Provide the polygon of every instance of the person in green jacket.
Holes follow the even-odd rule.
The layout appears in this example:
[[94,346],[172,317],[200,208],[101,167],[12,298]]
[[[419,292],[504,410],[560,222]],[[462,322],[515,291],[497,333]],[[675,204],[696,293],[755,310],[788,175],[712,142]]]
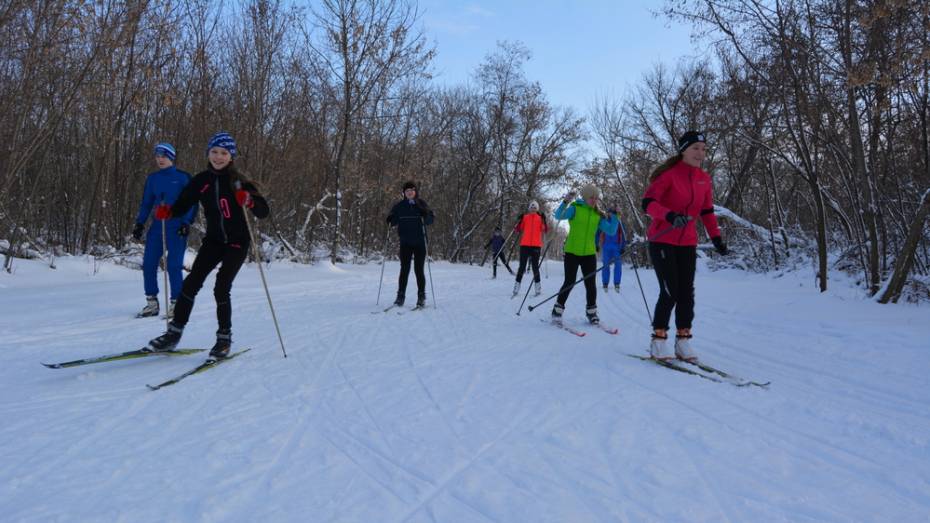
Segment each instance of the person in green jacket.
[[579,268],[585,277],[586,298],[587,302],[586,317],[591,324],[599,324],[596,301],[597,296],[596,283],[597,256],[594,239],[597,229],[611,235],[615,235],[619,224],[617,215],[609,215],[600,206],[600,191],[594,184],[588,184],[581,191],[581,198],[574,201],[574,191],[567,194],[554,214],[555,220],[568,220],[570,228],[564,247],[564,281],[556,302],[551,313],[554,321],[561,321],[565,303],[571,291]]

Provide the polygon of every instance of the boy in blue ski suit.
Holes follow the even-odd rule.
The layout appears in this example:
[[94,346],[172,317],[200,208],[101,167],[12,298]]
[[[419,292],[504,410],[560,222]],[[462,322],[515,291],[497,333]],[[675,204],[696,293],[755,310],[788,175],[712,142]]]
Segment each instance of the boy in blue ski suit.
[[595,241],[597,248],[601,250],[603,266],[602,273],[602,284],[605,291],[607,291],[610,280],[610,265],[614,264],[614,287],[616,292],[620,292],[620,285],[622,274],[622,269],[621,256],[625,248],[625,231],[622,222],[619,221],[618,209],[614,208],[607,211],[617,217],[619,225],[615,234],[611,235],[601,231],[596,234]]
[[[191,178],[189,174],[174,167],[177,152],[170,143],[159,143],[154,148],[155,160],[159,170],[149,174],[146,180],[143,196],[132,235],[136,240],[141,240],[146,222],[154,206],[163,203],[172,205]],[[184,256],[189,228],[198,210],[196,204],[190,211],[181,217],[168,220],[165,226],[166,230],[165,241],[168,251],[167,268],[170,284],[170,304],[167,313],[169,319],[173,314],[173,306],[180,291],[183,279],[182,270]],[[156,316],[159,312],[157,270],[163,248],[161,223],[154,220],[146,235],[143,263],[144,288],[147,304],[136,317]]]

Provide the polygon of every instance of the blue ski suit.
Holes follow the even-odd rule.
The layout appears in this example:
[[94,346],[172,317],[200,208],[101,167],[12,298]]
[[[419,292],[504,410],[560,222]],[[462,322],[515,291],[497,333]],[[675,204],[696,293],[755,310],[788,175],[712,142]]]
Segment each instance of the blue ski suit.
[[622,265],[620,256],[624,252],[625,246],[625,230],[621,222],[615,234],[611,235],[604,232],[598,231],[595,240],[595,244],[601,247],[601,251],[603,264],[602,275],[602,285],[607,286],[610,281],[610,265],[614,264],[614,285],[620,285],[622,274]]
[[[143,196],[136,220],[136,224],[145,224],[154,206],[163,202],[170,205],[174,203],[183,188],[187,185],[191,178],[189,174],[172,166],[149,174],[146,180]],[[182,270],[187,237],[177,234],[181,225],[190,225],[196,216],[198,209],[195,205],[181,217],[168,220],[166,224],[166,242],[168,253],[167,268],[170,284],[170,298],[175,299],[179,295],[183,279]],[[162,254],[162,224],[154,219],[146,235],[143,263],[144,289],[147,296],[156,296],[159,292],[157,277],[157,267]]]

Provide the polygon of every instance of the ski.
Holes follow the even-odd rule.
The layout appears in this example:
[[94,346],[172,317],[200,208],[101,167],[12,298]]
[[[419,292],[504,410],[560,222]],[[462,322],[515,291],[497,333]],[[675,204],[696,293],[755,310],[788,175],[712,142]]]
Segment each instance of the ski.
[[392,310],[398,306],[395,304],[393,304],[382,310],[374,311],[370,312],[373,314],[377,314],[386,313]]
[[65,368],[100,363],[123,360],[141,358],[159,355],[170,356],[187,355],[203,351],[206,349],[177,349],[169,351],[153,351],[147,348],[136,350],[82,359],[52,364],[42,363],[45,367],[54,369]]
[[610,327],[604,326],[605,325],[599,323],[597,326],[599,329],[607,333],[607,334],[616,335],[619,333],[619,328],[614,327]]
[[540,321],[547,324],[554,326],[572,334],[579,337],[584,337],[587,333],[584,331],[576,329],[566,325],[560,321],[542,319],[541,317]]
[[742,386],[736,383],[724,380],[716,376],[710,375],[679,365],[677,361],[673,360],[659,360],[651,357],[632,354],[626,354],[627,356],[649,362],[652,362],[660,366],[688,374],[696,376],[718,383],[729,383],[738,386]]
[[758,382],[739,377],[726,372],[704,363],[700,361],[694,362],[683,362],[692,365],[706,372],[712,373],[724,379],[739,385],[740,386],[753,386],[765,388],[772,383],[770,381],[762,382]]
[[227,357],[219,359],[208,358],[207,360],[196,367],[176,377],[154,386],[152,385],[145,385],[151,390],[156,390],[176,383],[191,375],[199,373],[214,367],[224,362],[232,359],[252,349],[249,348],[245,348],[247,349],[232,353]]

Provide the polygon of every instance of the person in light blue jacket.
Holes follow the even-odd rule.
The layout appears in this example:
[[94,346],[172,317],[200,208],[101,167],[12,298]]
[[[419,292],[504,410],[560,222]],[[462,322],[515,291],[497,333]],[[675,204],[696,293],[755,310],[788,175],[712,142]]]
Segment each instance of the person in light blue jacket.
[[619,221],[619,210],[616,206],[608,210],[609,214],[617,217],[619,223],[616,233],[612,235],[602,231],[596,232],[595,242],[597,249],[601,251],[603,268],[602,269],[602,283],[604,291],[607,292],[611,277],[611,265],[613,265],[613,275],[615,291],[619,293],[622,274],[622,269],[621,256],[624,251],[626,242],[625,237],[625,230],[621,221]]
[[[170,143],[159,143],[154,148],[155,162],[159,169],[148,175],[132,235],[138,241],[142,240],[145,225],[154,206],[164,203],[170,205],[174,203],[183,188],[187,185],[191,178],[190,174],[175,167],[176,151]],[[197,215],[197,205],[181,217],[166,220],[164,242],[168,250],[167,263],[167,270],[170,283],[170,303],[167,314],[170,319],[173,315],[174,304],[179,293],[183,279],[182,268],[190,225]],[[146,304],[137,317],[155,316],[159,314],[157,268],[163,252],[162,223],[154,220],[146,235],[143,262],[143,275]]]

